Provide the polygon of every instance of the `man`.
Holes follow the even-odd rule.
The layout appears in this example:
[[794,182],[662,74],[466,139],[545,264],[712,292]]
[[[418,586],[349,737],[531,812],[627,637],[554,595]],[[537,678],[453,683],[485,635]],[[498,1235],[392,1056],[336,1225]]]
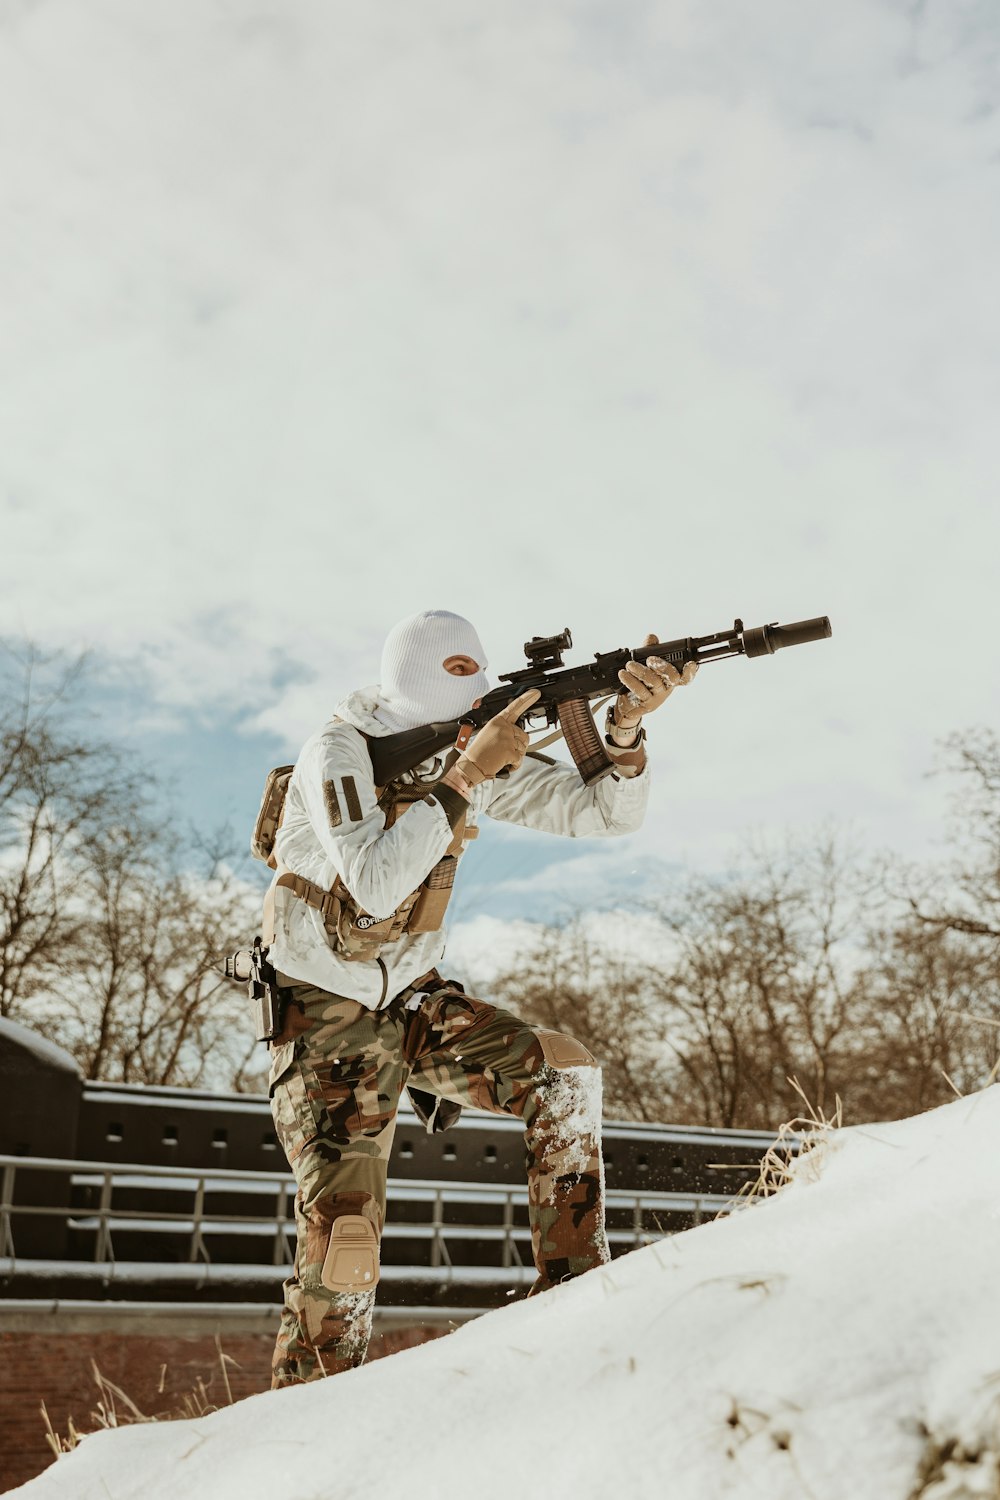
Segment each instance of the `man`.
[[433,1097],[438,1111],[467,1104],[517,1116],[524,1122],[528,1159],[529,1217],[538,1291],[609,1260],[604,1227],[600,1071],[591,1054],[570,1036],[529,1025],[440,977],[444,910],[461,854],[481,814],[564,836],[625,834],[639,827],[648,797],[643,719],[697,670],[692,663],[682,676],[666,661],[629,662],[606,727],[606,750],[615,773],[587,788],[574,767],[533,756],[517,719],[539,695],[531,689],[482,727],[461,755],[424,765],[390,788],[375,787],[367,745],[376,736],[462,715],[487,692],[486,655],[470,622],[447,611],[429,611],[400,622],[386,639],[378,687],[351,694],[304,747],[291,778],[275,847],[277,871],[268,900],[270,959],[290,997],[284,1032],[273,1044],[270,1089],[276,1130],[296,1177],[297,1256],[285,1297],[273,1368],[274,1387],[315,1379],[362,1363],[370,1334],[390,1155],[398,1098],[407,1084]]

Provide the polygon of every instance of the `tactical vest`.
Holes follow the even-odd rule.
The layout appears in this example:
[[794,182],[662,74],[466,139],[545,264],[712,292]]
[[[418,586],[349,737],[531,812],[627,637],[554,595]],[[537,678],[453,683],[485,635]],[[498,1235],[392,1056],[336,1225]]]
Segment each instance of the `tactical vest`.
[[[274,846],[283,815],[293,765],[272,769],[267,778],[259,812],[251,840],[251,852],[276,872],[264,902],[264,941],[270,943],[274,937],[274,904],[276,888],[283,887],[321,914],[333,950],[347,961],[377,960],[384,945],[397,941],[405,934],[429,933],[441,929],[453,887],[458,862],[467,844],[479,831],[459,823],[449,848],[417,888],[388,916],[380,919],[364,911],[339,876],[329,890],[286,869],[277,858]],[[398,781],[376,791],[388,830],[415,802],[429,799],[437,782],[415,784]]]

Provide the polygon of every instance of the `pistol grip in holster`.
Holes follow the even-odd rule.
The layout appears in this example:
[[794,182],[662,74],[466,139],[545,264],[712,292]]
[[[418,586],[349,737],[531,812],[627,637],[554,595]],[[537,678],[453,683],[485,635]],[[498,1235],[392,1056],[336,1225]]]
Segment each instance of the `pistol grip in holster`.
[[267,949],[258,935],[251,949],[242,949],[225,958],[221,971],[227,979],[240,984],[246,983],[253,1018],[256,1041],[269,1042],[277,1038],[283,1031],[289,998],[288,992],[279,987],[276,972],[267,960]]

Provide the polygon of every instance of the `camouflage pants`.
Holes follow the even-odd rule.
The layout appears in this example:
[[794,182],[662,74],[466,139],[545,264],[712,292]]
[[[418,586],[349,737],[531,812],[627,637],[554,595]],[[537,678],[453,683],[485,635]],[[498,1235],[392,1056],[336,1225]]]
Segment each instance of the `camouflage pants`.
[[361,1364],[371,1332],[379,1241],[385,1218],[387,1171],[399,1098],[406,1083],[449,1100],[519,1117],[524,1121],[532,1251],[538,1275],[532,1293],[607,1262],[600,1139],[601,1075],[590,1053],[568,1036],[528,1025],[508,1012],[470,997],[435,973],[419,982],[426,995],[414,1009],[415,985],[377,1012],[309,985],[289,984],[293,998],[283,1036],[273,1045],[270,1090],[276,1131],[296,1177],[297,1254],[284,1288],[284,1304],[273,1364],[273,1387],[302,1382]]

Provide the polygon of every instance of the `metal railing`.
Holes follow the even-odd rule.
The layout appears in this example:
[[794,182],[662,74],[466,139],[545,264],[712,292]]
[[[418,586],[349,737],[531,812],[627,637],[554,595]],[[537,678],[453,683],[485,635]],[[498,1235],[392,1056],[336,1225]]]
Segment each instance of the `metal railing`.
[[[0,1155],[0,1271],[9,1274],[19,1266],[15,1225],[17,1218],[59,1218],[77,1235],[77,1251],[93,1236],[92,1254],[86,1257],[92,1273],[109,1272],[116,1266],[115,1235],[134,1230],[152,1238],[172,1235],[173,1263],[160,1268],[161,1275],[179,1274],[178,1253],[190,1267],[226,1267],[231,1277],[242,1263],[212,1258],[210,1240],[232,1234],[259,1237],[268,1259],[259,1258],[248,1273],[268,1265],[283,1269],[291,1264],[295,1242],[294,1181],[287,1171],[259,1172],[120,1164]],[[485,1267],[462,1267],[459,1245],[490,1241],[499,1249],[499,1272],[513,1281],[523,1280],[531,1265],[526,1186],[389,1179],[390,1216],[382,1241],[427,1242],[427,1258],[410,1262],[405,1273],[396,1261],[396,1279],[412,1271],[421,1279],[438,1270],[448,1279],[482,1280]],[[740,1200],[718,1195],[611,1189],[605,1194],[611,1246],[620,1250],[645,1245],[669,1233],[661,1221],[667,1216],[683,1215],[695,1224],[735,1207]],[[17,1201],[17,1173],[59,1174],[68,1180],[68,1204]],[[186,1194],[183,1207],[162,1207],[156,1202],[136,1207],[120,1207],[120,1195],[145,1190],[155,1197]],[[220,1211],[215,1202],[229,1194],[260,1197],[260,1213]],[[410,1205],[408,1216],[394,1220],[392,1206]],[[30,1264],[41,1272],[46,1261],[37,1258]],[[129,1270],[138,1275],[142,1262],[131,1262]],[[158,1267],[150,1262],[151,1278]]]

